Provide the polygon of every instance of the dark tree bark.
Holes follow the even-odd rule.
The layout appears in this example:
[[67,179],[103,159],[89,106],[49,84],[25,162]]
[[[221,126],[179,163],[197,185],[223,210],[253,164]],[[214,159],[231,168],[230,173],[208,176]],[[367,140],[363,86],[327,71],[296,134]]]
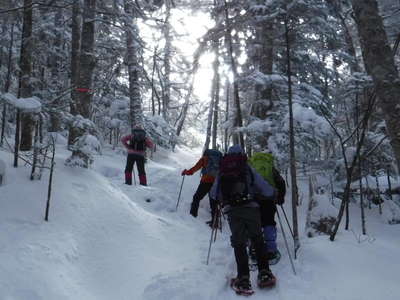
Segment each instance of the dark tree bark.
[[217,41],[215,44],[215,50],[216,59],[214,62],[215,89],[214,90],[214,110],[212,134],[212,147],[213,149],[217,149],[217,134],[219,110],[220,90],[220,83],[219,64],[220,66],[219,57],[219,48],[218,50],[219,45]]
[[[233,74],[233,95],[235,106],[236,111],[235,126],[241,128],[243,127],[243,121],[240,103],[239,90],[238,79],[239,79],[236,62],[234,56],[233,49],[232,34],[232,30],[230,22],[228,8],[226,0],[224,0],[225,18],[226,31],[225,38],[228,48],[228,54],[230,62],[231,69]],[[244,149],[245,146],[243,134],[244,133],[241,132],[234,134],[233,139],[234,143],[240,145]]]
[[139,38],[138,33],[138,29],[135,23],[136,22],[135,17],[132,10],[132,5],[129,0],[125,0],[124,3],[125,20],[124,21],[126,39],[127,51],[126,62],[128,67],[129,79],[130,114],[131,128],[132,130],[135,124],[143,124],[143,115],[141,101],[140,85],[139,80],[140,69],[138,57],[138,50],[139,52],[138,43]]
[[[230,104],[229,106],[230,96],[230,86],[229,79],[226,79],[225,86],[226,84],[225,99],[225,122],[228,122],[229,118]],[[227,152],[228,150],[229,142],[230,138],[229,135],[229,131],[227,127],[226,127],[224,131],[224,151]]]
[[[72,33],[71,40],[71,87],[72,85],[71,96],[70,111],[72,115],[76,115],[78,112],[77,103],[78,105],[78,93],[76,89],[78,88],[79,76],[79,59],[80,49],[81,29],[80,6],[79,1],[74,1],[72,8],[72,16],[71,29]],[[78,133],[76,129],[71,126],[69,131],[68,142],[68,146],[72,145],[76,138]]]
[[165,120],[168,120],[170,102],[171,100],[171,79],[170,81],[171,73],[171,57],[172,45],[171,26],[170,22],[171,14],[171,0],[165,0],[166,13],[165,20],[163,31],[164,38],[165,42],[164,55],[163,63],[164,61],[164,91],[162,99],[163,107],[162,114]]
[[[12,51],[14,44],[14,26],[15,28],[14,22],[11,26],[10,38],[10,42],[8,52],[7,72],[4,90],[5,93],[9,92],[9,90],[11,83],[12,62]],[[2,146],[4,141],[5,134],[6,120],[7,110],[7,106],[5,102],[3,105],[2,121],[1,130],[0,146]]]
[[[32,96],[31,78],[32,72],[32,38],[33,40],[32,31],[32,0],[24,0],[23,21],[22,39],[20,59],[20,80],[18,98],[28,98]],[[21,139],[19,149],[22,151],[31,151],[34,126],[34,120],[32,114],[28,113],[23,113],[21,116]]]
[[297,181],[296,166],[296,161],[294,143],[295,143],[294,134],[294,127],[292,97],[292,85],[291,62],[291,52],[289,34],[289,21],[287,15],[284,22],[285,26],[286,54],[287,64],[288,89],[289,111],[289,145],[290,161],[290,165],[292,200],[292,210],[293,230],[293,234],[295,253],[295,259],[297,250],[300,246],[298,230],[298,219],[297,215],[298,195]]
[[399,74],[394,61],[392,50],[389,45],[388,39],[383,24],[382,18],[379,14],[377,0],[352,0],[352,4],[354,12],[354,18],[356,22],[360,39],[364,62],[368,73],[372,76],[378,98],[378,104],[383,111],[388,135],[397,161],[398,171],[400,170],[400,79]]
[[[49,59],[49,65],[51,73],[51,88],[58,92],[62,90],[62,79],[60,76],[60,69],[62,58],[60,55],[61,51],[62,43],[62,37],[60,32],[62,25],[63,20],[62,9],[58,8],[56,13],[54,16],[54,39],[53,44],[54,52]],[[50,105],[52,105],[50,113],[50,123],[49,132],[57,132],[61,131],[61,111],[59,107],[60,106],[61,96]]]
[[[80,115],[84,118],[89,119],[91,114],[92,82],[93,73],[95,66],[94,48],[95,46],[95,30],[96,0],[84,0],[81,40],[81,48],[79,58],[79,79],[77,89],[78,94],[76,100],[75,113]],[[72,150],[72,155],[69,159],[71,162],[78,158],[83,164],[79,164],[86,168],[91,164],[90,159],[87,154],[76,148]],[[76,140],[86,134],[82,128],[73,126],[72,131]]]

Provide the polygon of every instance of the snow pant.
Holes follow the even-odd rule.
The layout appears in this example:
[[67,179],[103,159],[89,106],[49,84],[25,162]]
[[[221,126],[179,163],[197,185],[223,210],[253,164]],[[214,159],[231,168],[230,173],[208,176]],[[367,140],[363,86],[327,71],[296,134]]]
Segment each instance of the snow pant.
[[238,278],[245,276],[249,276],[249,270],[247,248],[247,241],[250,239],[254,247],[259,271],[269,269],[268,258],[264,246],[264,242],[261,225],[260,211],[258,207],[234,207],[227,212],[229,226],[232,234],[231,237],[231,246],[233,247],[237,266],[237,274]]
[[132,175],[134,164],[136,163],[137,168],[138,172],[140,185],[142,185],[146,186],[147,184],[145,169],[144,165],[145,159],[143,155],[135,154],[128,154],[127,159],[125,171],[125,183],[129,185],[132,185]]
[[[213,183],[207,182],[200,182],[200,183],[193,197],[192,205],[196,210],[197,212],[199,205],[200,201],[208,194],[211,189],[213,185]],[[209,202],[211,210],[211,216],[213,217],[215,214],[217,207],[217,202],[210,197],[209,198]]]
[[261,216],[261,220],[263,229],[263,233],[265,242],[265,245],[267,252],[277,252],[277,246],[276,242],[277,234],[276,223],[274,219],[277,209],[276,204],[271,201],[263,201],[260,206]]

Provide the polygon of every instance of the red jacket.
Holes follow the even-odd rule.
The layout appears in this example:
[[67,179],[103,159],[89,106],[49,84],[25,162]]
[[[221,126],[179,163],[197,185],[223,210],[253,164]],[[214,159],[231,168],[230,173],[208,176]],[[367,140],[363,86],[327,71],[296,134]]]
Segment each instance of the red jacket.
[[[127,148],[128,154],[134,154],[145,155],[145,150],[142,151],[131,149],[128,143],[132,140],[133,136],[130,134],[122,137],[121,140],[122,144]],[[154,145],[150,138],[146,137],[145,142],[146,147],[149,148],[153,148],[154,146]]]

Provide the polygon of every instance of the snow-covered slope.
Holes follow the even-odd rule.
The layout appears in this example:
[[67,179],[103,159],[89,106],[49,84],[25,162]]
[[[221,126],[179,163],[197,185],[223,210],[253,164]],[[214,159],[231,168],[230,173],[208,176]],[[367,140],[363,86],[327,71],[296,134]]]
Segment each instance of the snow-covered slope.
[[[98,157],[92,169],[86,170],[66,167],[63,163],[68,154],[60,144],[58,151],[49,222],[43,221],[47,194],[47,172],[42,181],[29,181],[29,167],[23,166],[16,169],[11,166],[12,158],[10,154],[0,150],[0,156],[7,164],[5,182],[0,188],[0,300],[51,300],[55,299],[98,300],[142,299],[147,300],[172,299],[176,300],[237,299],[226,283],[235,272],[234,256],[229,244],[229,230],[226,222],[212,246],[210,264],[205,265],[210,239],[210,231],[205,221],[209,219],[208,201],[204,198],[197,220],[188,214],[191,199],[199,181],[198,174],[185,178],[179,210],[174,211],[181,181],[180,171],[194,164],[198,158],[198,154],[184,148],[178,149],[176,153],[158,152],[146,166],[148,175],[149,187],[123,185],[124,155],[108,150]],[[350,232],[341,231],[334,243],[324,236],[311,239],[302,238],[302,247],[295,263],[297,276],[293,274],[280,232],[278,236],[278,244],[283,256],[280,264],[270,267],[279,279],[276,289],[266,291],[257,290],[254,299],[330,299],[372,299],[396,300],[400,294],[396,279],[399,269],[398,256],[400,252],[399,225],[386,225],[377,214],[377,210],[367,212],[369,237],[358,237],[358,211],[354,210],[352,214],[354,223]],[[306,206],[306,202],[300,210],[301,219]],[[291,207],[286,203],[285,208],[288,213]],[[252,273],[252,279],[255,284],[256,273]]]

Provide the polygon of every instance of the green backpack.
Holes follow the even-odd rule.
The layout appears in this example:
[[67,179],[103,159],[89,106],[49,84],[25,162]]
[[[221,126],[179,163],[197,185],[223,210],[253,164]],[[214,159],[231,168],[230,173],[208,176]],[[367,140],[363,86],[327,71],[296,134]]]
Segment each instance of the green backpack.
[[254,153],[248,161],[251,166],[269,183],[274,187],[276,187],[276,184],[273,176],[274,158],[272,154],[268,153]]

